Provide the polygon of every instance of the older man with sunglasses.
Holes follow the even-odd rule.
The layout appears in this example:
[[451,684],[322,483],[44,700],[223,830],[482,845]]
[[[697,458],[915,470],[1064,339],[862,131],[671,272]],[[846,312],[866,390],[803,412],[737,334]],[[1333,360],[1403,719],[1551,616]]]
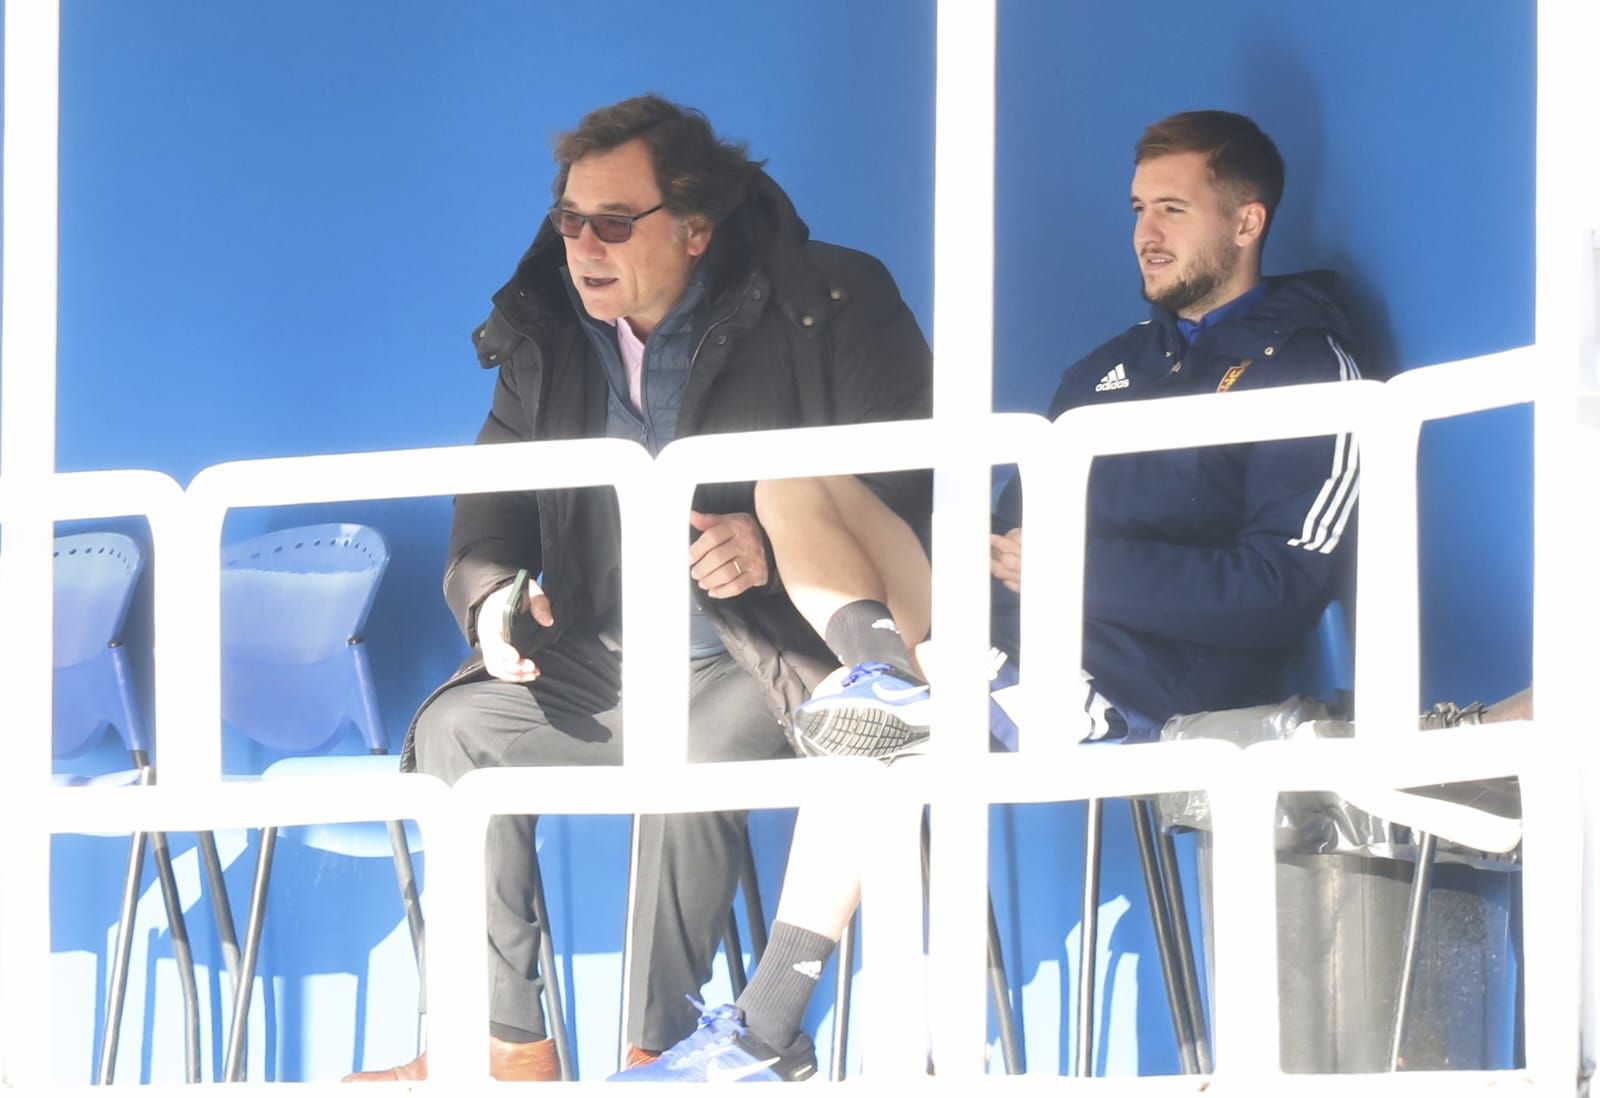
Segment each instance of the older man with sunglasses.
[[[635,440],[653,454],[680,435],[914,418],[930,412],[929,348],[886,269],[868,255],[812,240],[787,196],[740,145],[718,139],[703,116],[650,95],[595,110],[556,143],[555,206],[474,337],[481,366],[499,373],[480,443],[601,436]],[[701,486],[687,521],[691,647],[690,760],[785,758],[795,707],[836,667],[878,660],[891,680],[918,686],[897,621],[920,637],[926,628],[926,536],[931,488],[925,472],[790,482]],[[612,764],[621,760],[619,526],[612,490],[587,488],[458,497],[444,582],[446,598],[475,653],[425,704],[408,734],[404,764],[451,781],[477,767]],[[742,813],[644,818],[628,1036],[639,1057],[673,1045],[696,1029],[697,1012],[684,998],[705,983],[734,890]],[[534,819],[501,818],[489,833],[490,1066],[496,1079],[551,1079],[558,1071],[539,1003],[538,944],[543,930],[532,916]],[[408,1064],[350,1078],[389,1081],[426,1077],[426,1053]],[[843,579],[806,586],[821,560]],[[911,562],[912,579],[900,580],[902,554]]]

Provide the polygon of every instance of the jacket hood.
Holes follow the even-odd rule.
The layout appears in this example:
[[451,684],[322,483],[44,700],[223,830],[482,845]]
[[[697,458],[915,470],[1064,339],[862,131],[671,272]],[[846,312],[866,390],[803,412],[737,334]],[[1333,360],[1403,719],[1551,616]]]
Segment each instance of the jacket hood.
[[[771,279],[778,297],[809,299],[817,288],[809,285],[807,265],[803,261],[803,248],[809,238],[809,229],[782,188],[761,168],[753,166],[743,199],[730,215],[718,224],[703,264],[707,275],[708,300],[718,300],[750,271],[759,269]],[[530,333],[544,325],[546,313],[571,307],[561,270],[566,264],[563,240],[545,217],[510,280],[493,297],[494,302],[518,328]]]
[[745,198],[727,219],[718,225],[705,260],[709,293],[714,298],[721,296],[750,269],[764,270],[772,279],[778,292],[797,287],[787,286],[801,266],[800,252],[809,237],[809,229],[798,213],[786,192],[760,168],[755,168],[747,182]]
[[1345,313],[1338,274],[1330,270],[1317,270],[1268,278],[1264,280],[1268,288],[1265,299],[1241,321],[1245,324],[1270,328],[1274,333],[1289,336],[1306,329],[1326,331],[1347,342],[1355,334]]

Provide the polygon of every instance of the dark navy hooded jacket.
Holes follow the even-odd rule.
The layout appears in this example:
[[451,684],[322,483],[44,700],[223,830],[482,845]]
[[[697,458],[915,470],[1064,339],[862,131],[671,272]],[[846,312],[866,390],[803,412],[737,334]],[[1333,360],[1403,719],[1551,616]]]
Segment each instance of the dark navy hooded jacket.
[[[1084,662],[1097,690],[1127,717],[1132,734],[1148,732],[1173,714],[1254,705],[1281,699],[1285,661],[1344,580],[1359,478],[1355,450],[1348,435],[1110,456],[1097,459],[1091,471],[1087,517]],[[1261,297],[1184,341],[1176,316],[1164,308],[1082,358],[1065,372],[1050,409],[1051,418],[1083,405],[1357,378],[1351,327],[1334,299],[1335,275],[1317,272],[1267,280]],[[1015,653],[1017,599],[995,584],[995,636],[999,645]],[[1023,525],[1018,484],[1012,480],[996,512],[997,531]]]

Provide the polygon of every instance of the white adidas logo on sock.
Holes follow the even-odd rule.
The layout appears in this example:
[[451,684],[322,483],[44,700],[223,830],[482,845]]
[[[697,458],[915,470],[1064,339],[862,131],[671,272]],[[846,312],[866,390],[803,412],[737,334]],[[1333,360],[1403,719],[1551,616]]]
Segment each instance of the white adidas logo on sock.
[[791,968],[796,972],[812,980],[819,980],[823,963],[819,960],[808,960],[794,963]]
[[880,618],[871,623],[871,628],[877,630],[884,630],[892,632],[898,632],[896,625],[892,618]]
[[1106,374],[1095,387],[1095,392],[1101,392],[1126,388],[1130,384],[1126,376],[1124,364],[1119,362],[1115,367]]

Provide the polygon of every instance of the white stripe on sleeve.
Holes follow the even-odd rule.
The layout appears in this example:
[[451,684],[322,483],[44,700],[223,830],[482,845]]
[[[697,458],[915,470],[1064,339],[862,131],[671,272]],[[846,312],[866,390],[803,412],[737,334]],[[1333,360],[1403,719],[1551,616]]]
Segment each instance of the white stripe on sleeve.
[[[1305,517],[1300,535],[1289,540],[1288,545],[1328,554],[1337,546],[1351,514],[1358,494],[1359,477],[1358,447],[1348,433],[1336,436],[1331,470]],[[1339,365],[1340,380],[1356,380],[1361,376],[1353,359],[1330,334],[1327,341]]]

